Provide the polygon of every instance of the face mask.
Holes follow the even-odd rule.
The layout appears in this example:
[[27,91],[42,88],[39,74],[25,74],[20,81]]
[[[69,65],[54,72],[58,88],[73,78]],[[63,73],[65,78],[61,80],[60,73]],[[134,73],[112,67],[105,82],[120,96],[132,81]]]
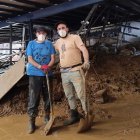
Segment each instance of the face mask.
[[46,37],[46,35],[41,34],[37,36],[37,40],[40,42],[44,42]]
[[65,30],[59,30],[58,33],[60,36],[61,37],[63,38],[66,37],[67,33]]

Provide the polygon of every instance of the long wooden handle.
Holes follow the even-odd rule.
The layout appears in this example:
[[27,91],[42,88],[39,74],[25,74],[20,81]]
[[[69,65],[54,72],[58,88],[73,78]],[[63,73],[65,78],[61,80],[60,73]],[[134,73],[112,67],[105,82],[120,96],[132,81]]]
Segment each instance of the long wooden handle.
[[53,116],[53,113],[54,115],[52,102],[50,90],[50,86],[48,74],[46,74],[47,85],[49,97],[50,105],[50,109]]
[[89,108],[89,96],[86,92],[86,86],[87,88],[86,83],[86,79],[88,71],[84,72],[81,68],[80,72],[84,83],[84,93],[86,97],[86,111],[88,111],[84,113],[88,116]]

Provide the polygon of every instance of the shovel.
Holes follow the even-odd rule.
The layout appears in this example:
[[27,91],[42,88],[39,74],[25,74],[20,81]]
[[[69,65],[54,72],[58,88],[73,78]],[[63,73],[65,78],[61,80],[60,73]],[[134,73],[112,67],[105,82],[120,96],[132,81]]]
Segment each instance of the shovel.
[[53,110],[52,101],[51,97],[50,88],[49,81],[48,74],[46,74],[46,78],[47,82],[48,91],[50,103],[50,109],[51,111],[50,118],[47,124],[46,124],[44,129],[45,135],[48,135],[55,121],[55,118]]
[[[94,117],[92,113],[93,112],[89,110],[89,97],[88,96],[90,95],[86,94],[86,102],[87,113],[86,113],[84,118],[81,118],[78,126],[78,130],[77,133],[81,133],[87,131],[91,129]],[[82,69],[81,72],[80,70],[84,83],[85,88],[84,86],[84,92],[86,93],[86,85],[85,78],[87,74],[87,70],[85,73],[85,75]]]

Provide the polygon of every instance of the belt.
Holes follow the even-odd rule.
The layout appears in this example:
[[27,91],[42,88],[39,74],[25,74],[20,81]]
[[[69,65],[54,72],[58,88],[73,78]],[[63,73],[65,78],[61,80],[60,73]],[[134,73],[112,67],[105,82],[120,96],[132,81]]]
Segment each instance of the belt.
[[80,64],[73,65],[69,67],[59,67],[62,69],[68,69],[76,67],[82,65],[82,63],[78,63]]

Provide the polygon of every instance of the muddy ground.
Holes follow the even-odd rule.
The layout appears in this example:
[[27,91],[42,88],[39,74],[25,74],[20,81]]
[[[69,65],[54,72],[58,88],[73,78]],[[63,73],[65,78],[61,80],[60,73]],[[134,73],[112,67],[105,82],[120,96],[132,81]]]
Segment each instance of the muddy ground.
[[[20,140],[18,139],[25,140],[44,140],[48,139],[53,140],[85,140],[117,140],[139,140],[140,138],[140,114],[139,110],[140,106],[140,95],[124,95],[124,96],[111,103],[103,104],[94,104],[94,109],[97,113],[93,122],[93,125],[91,130],[85,133],[79,134],[76,133],[78,125],[79,124],[75,124],[67,127],[62,127],[56,128],[54,125],[52,131],[51,135],[45,136],[43,132],[44,125],[43,121],[43,117],[38,117],[37,119],[37,123],[36,123],[38,128],[34,134],[27,134],[27,125],[28,119],[26,114],[22,115],[11,115],[8,117],[4,117],[0,118],[0,140]],[[55,112],[57,112],[57,116],[59,114],[55,107]]]
[[[86,80],[87,82],[86,89],[89,96],[91,108],[95,117],[93,124],[92,130],[84,134],[76,134],[76,129],[78,124],[73,125],[65,128],[61,128],[56,130],[52,132],[52,135],[48,136],[51,139],[57,139],[61,140],[66,139],[94,139],[98,140],[102,139],[109,140],[132,140],[140,140],[140,115],[139,111],[140,99],[140,56],[131,57],[133,56],[97,56],[96,60],[92,60],[91,67]],[[37,120],[38,129],[35,134],[31,136],[26,133],[27,125],[28,118],[26,112],[27,108],[28,90],[28,84],[19,84],[12,89],[0,102],[0,140],[5,140],[12,139],[10,140],[25,139],[33,140],[40,139],[47,139],[43,134],[42,128],[43,128],[43,104],[42,100],[39,107],[40,111]],[[53,86],[53,97],[55,108],[55,114],[63,118],[68,117],[68,110],[69,110],[67,102],[65,98],[60,80],[60,76],[58,74],[54,76]],[[99,90],[103,90],[101,89],[106,89],[103,95],[97,95]],[[80,103],[78,105],[79,112],[81,110]]]

